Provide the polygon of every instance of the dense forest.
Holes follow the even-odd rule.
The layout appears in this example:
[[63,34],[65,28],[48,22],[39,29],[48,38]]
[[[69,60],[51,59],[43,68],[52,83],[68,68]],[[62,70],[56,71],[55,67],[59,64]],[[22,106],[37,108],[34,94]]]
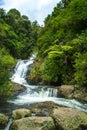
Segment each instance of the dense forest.
[[45,19],[44,23],[44,27],[40,28],[38,36],[37,45],[37,53],[38,51],[37,61],[35,67],[32,69],[30,79],[31,79],[37,82],[44,82],[50,84],[56,85],[65,84],[76,84],[80,86],[87,86],[87,1],[85,0],[61,0],[54,9],[51,15],[48,15]]
[[37,22],[38,21],[31,22],[28,18],[28,17],[24,15],[22,16],[19,11],[15,9],[11,9],[10,11],[6,13],[4,9],[0,9],[0,62],[1,60],[0,67],[0,95],[9,95],[11,88],[12,88],[8,80],[11,74],[11,70],[15,64],[17,59],[25,59],[29,57],[32,52],[37,52],[36,60],[32,69],[30,73],[29,79],[35,83],[41,83],[57,85],[66,84],[76,84],[80,86],[87,86],[87,32],[87,1],[85,0],[61,0],[53,10],[53,12],[45,18],[44,22],[44,26],[39,26]]

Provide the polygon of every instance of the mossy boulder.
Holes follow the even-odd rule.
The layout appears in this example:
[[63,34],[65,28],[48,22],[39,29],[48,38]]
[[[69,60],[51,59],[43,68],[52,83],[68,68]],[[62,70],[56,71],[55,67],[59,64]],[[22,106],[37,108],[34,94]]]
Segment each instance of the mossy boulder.
[[87,114],[78,110],[69,108],[59,107],[61,108],[55,109],[54,108],[53,115],[52,116],[55,122],[56,128],[59,130],[82,130],[87,129]]
[[28,118],[24,118],[17,120],[15,120],[12,124],[10,130],[54,130],[55,128],[55,126],[52,118],[50,117],[26,117]]
[[31,116],[31,111],[27,109],[23,108],[19,109],[17,109],[13,111],[12,112],[12,116],[14,120],[21,119],[22,118]]
[[0,113],[0,129],[5,128],[5,127],[8,122],[8,117],[5,115]]

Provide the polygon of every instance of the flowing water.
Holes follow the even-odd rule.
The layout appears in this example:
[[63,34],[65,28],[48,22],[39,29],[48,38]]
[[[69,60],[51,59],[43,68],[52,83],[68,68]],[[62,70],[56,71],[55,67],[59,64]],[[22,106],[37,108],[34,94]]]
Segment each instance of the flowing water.
[[[75,108],[85,112],[87,112],[87,104],[83,104],[73,99],[71,100],[72,99],[58,98],[57,95],[57,88],[53,87],[45,86],[29,85],[26,80],[27,74],[27,73],[29,70],[30,66],[33,62],[33,58],[31,58],[27,60],[20,60],[17,64],[14,70],[14,73],[11,79],[11,81],[16,83],[24,85],[26,88],[26,90],[17,96],[15,98],[8,101],[6,106],[4,110],[3,111],[6,112],[7,112],[20,107],[28,106],[33,103],[48,101],[52,101],[56,103],[64,106],[64,105],[68,107]],[[12,119],[10,119],[8,124],[6,128],[5,129],[5,130],[9,130],[9,127],[12,122]],[[0,108],[0,112],[1,110],[2,112],[3,107],[2,106],[2,109]]]
[[15,99],[9,101],[10,103],[22,105],[31,104],[37,102],[52,101],[58,104],[64,105],[68,107],[75,108],[76,108],[85,112],[87,112],[87,104],[83,104],[73,99],[72,100],[63,98],[58,98],[57,95],[57,88],[53,87],[55,88],[47,86],[43,86],[29,85],[26,80],[26,76],[27,76],[26,74],[29,68],[29,67],[33,62],[33,58],[28,59],[30,60],[20,60],[17,64],[15,68],[15,70],[14,74],[11,79],[11,81],[21,84],[25,86],[26,86],[26,90],[22,93],[18,95]]

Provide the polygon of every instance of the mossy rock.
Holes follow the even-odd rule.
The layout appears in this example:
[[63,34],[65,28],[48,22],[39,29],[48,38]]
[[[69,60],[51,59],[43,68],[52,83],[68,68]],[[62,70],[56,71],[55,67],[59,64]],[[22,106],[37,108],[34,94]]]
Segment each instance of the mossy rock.
[[80,87],[76,89],[73,95],[74,98],[82,102],[83,102],[87,103],[87,88],[83,87]]
[[12,116],[14,120],[21,119],[22,118],[31,116],[31,111],[27,109],[23,108],[19,109],[17,109],[13,111],[12,112]]
[[64,108],[60,107],[62,108],[54,109],[53,114],[52,116],[55,122],[56,126],[58,130],[85,130],[83,128],[87,129],[87,114],[78,110],[69,108]]
[[5,127],[8,122],[8,117],[5,115],[0,113],[0,130],[1,128],[5,128]]
[[55,128],[55,126],[52,118],[50,117],[26,117],[28,118],[24,118],[19,120],[15,120],[12,124],[10,130],[54,130]]

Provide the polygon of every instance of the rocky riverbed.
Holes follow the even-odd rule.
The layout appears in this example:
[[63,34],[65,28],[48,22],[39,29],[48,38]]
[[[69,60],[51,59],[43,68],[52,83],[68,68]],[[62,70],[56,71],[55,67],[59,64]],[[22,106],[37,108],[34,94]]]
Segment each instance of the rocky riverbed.
[[[70,108],[65,108],[67,107],[60,106],[52,102],[45,102],[41,103],[36,103],[31,106],[31,108],[25,108],[17,109],[12,112],[13,122],[11,125],[10,130],[87,130],[87,114],[78,110]],[[8,118],[3,116],[4,117],[4,121],[0,119],[0,125],[1,127],[1,122],[5,122],[4,127],[7,122]]]
[[[70,108],[67,108],[63,106],[60,106],[52,102],[46,102],[42,103],[36,103],[31,105],[31,108],[27,109],[23,108],[24,109],[19,109],[15,110],[12,112],[13,122],[10,128],[10,130],[25,130],[23,129],[30,130],[87,130],[87,114],[78,110]],[[80,101],[85,102],[87,103],[87,99],[86,88],[80,88],[70,85],[63,85],[59,87],[58,88],[58,95],[59,97],[68,98],[74,98]]]

